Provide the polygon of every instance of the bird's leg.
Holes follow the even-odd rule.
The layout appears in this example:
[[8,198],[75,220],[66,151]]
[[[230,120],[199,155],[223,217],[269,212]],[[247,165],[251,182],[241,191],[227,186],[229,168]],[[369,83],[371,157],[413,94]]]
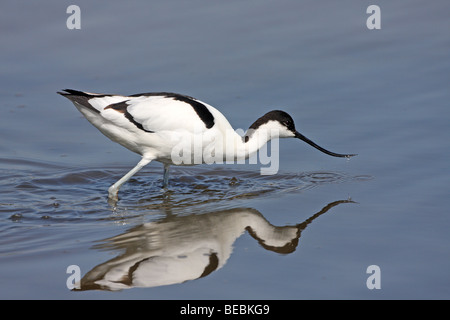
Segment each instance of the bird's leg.
[[118,192],[121,186],[146,165],[151,162],[151,159],[142,158],[137,165],[120,179],[115,183],[108,189],[109,198],[117,200],[118,196]]
[[163,181],[163,188],[167,188],[168,186],[169,175],[169,171],[170,165],[168,164],[164,164],[164,168]]

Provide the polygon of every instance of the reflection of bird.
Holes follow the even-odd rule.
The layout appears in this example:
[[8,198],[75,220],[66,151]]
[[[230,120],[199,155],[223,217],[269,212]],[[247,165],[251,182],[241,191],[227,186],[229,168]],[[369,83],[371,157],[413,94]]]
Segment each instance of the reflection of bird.
[[237,238],[247,230],[265,249],[284,254],[292,253],[296,249],[301,233],[312,221],[338,204],[352,202],[348,200],[332,202],[317,213],[298,225],[278,227],[271,225],[256,209],[234,209],[198,215],[180,216],[170,216],[161,220],[144,224],[133,228],[124,233],[102,241],[96,248],[106,250],[124,250],[122,254],[97,266],[90,271],[81,279],[80,290],[118,290],[135,287],[150,287],[168,285],[204,277],[225,265],[232,252],[233,244]]
[[274,138],[298,138],[329,155],[337,157],[350,157],[354,154],[337,154],[324,149],[296,131],[293,119],[285,112],[277,110],[269,112],[255,121],[243,137],[234,131],[227,119],[215,108],[194,98],[174,93],[147,93],[128,96],[105,94],[89,93],[68,89],[58,93],[72,101],[79,111],[96,127],[110,139],[139,154],[143,157],[136,166],[109,188],[109,197],[116,200],[119,188],[136,173],[153,160],[164,163],[164,187],[168,184],[169,165],[178,164],[188,165],[228,160],[245,159],[255,153],[270,140]]

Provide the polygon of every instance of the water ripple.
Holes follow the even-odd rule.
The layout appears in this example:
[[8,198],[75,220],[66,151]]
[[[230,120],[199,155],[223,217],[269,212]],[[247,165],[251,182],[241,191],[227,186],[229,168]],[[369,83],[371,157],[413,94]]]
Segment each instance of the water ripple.
[[[182,212],[196,211],[203,206],[232,206],[233,202],[294,192],[300,192],[323,185],[371,179],[369,176],[351,176],[345,173],[321,171],[293,173],[281,173],[269,176],[261,176],[258,171],[237,169],[225,166],[174,167],[171,171],[170,187],[167,191],[162,189],[162,172],[158,166],[149,166],[124,185],[119,194],[120,200],[114,212],[125,212],[130,215],[143,210],[155,210],[168,213],[178,210]],[[107,219],[111,218],[111,209],[107,202],[107,188],[130,168],[116,167],[103,169],[93,168],[76,168],[25,160],[0,159],[3,169],[0,170],[0,189],[2,196],[0,203],[0,214],[2,218],[8,217],[9,221],[18,222],[45,223],[63,221]]]

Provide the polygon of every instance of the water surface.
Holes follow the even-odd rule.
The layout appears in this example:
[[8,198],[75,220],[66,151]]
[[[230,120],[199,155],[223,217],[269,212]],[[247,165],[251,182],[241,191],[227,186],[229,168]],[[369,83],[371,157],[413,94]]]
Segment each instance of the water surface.
[[[27,2],[5,1],[0,12],[0,90],[2,115],[0,125],[0,298],[57,299],[450,299],[450,225],[448,187],[450,146],[448,121],[449,79],[448,2],[435,0],[432,6],[420,1],[378,1],[382,14],[381,30],[366,29],[367,7],[374,3],[355,1],[248,1],[200,1],[102,2],[78,1],[82,18],[80,31],[66,28],[67,4],[54,1]],[[103,137],[69,102],[55,93],[63,88],[126,94],[154,91],[174,91],[198,98],[220,109],[235,128],[245,129],[259,116],[272,109],[283,109],[292,115],[300,132],[326,148],[339,153],[359,153],[350,160],[329,157],[297,140],[280,140],[280,171],[274,176],[260,176],[260,165],[221,165],[172,168],[169,191],[162,190],[162,164],[152,163],[122,187],[118,204],[107,203],[107,188],[138,162],[140,157]],[[81,269],[82,288],[70,291],[66,285],[69,265],[76,265]],[[382,288],[370,290],[366,285],[369,265],[380,266]]]

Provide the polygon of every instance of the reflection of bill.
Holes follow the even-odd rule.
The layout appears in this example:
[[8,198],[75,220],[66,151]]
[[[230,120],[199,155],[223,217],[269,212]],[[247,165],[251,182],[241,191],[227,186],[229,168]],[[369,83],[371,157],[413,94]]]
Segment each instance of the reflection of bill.
[[254,209],[234,209],[197,215],[181,216],[172,216],[135,227],[122,234],[104,240],[94,248],[105,250],[123,250],[122,254],[117,257],[95,267],[81,279],[81,288],[76,290],[118,290],[135,287],[153,287],[174,284],[207,276],[212,272],[219,269],[226,263],[232,252],[234,241],[246,231],[263,247],[268,250],[283,254],[288,254],[294,252],[298,244],[301,233],[312,221],[338,204],[353,202],[349,200],[341,200],[329,204],[321,210],[298,225],[277,227],[270,224],[261,213]]

